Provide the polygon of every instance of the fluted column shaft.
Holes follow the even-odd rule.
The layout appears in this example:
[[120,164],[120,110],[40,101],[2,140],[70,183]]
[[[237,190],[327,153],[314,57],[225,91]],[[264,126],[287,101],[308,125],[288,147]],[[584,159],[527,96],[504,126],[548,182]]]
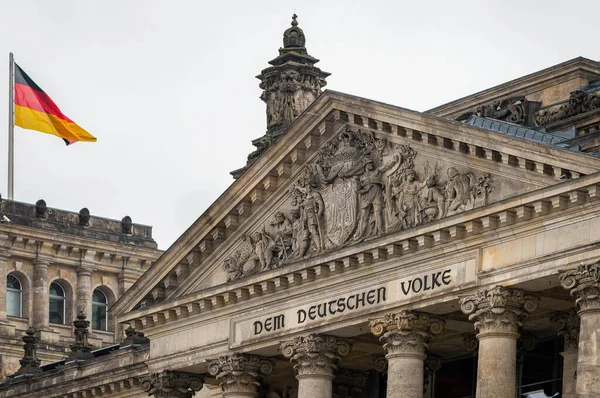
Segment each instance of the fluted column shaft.
[[560,353],[563,358],[563,385],[561,398],[576,398],[576,376],[578,356],[578,343],[580,327],[580,321],[576,309],[571,310],[552,314],[550,318],[550,322],[557,332],[558,335],[563,337],[564,341],[564,351]]
[[298,337],[291,341],[282,343],[281,349],[284,356],[290,359],[294,366],[294,370],[299,384],[298,389],[298,398],[331,398],[333,393],[332,390],[332,382],[334,378],[334,374],[341,356],[347,355],[350,351],[351,347],[350,343],[332,336],[313,334]]
[[476,398],[514,398],[516,393],[516,375],[517,341],[519,337],[519,330],[528,313],[532,312],[536,309],[539,302],[538,298],[519,289],[510,289],[499,286],[487,290],[483,290],[472,296],[461,299],[461,309],[473,321],[479,342],[478,353],[478,368],[476,394]]
[[49,293],[48,272],[49,260],[36,259],[34,262],[33,283],[33,305],[32,324],[35,329],[40,330],[49,330]]
[[600,333],[598,325],[600,325],[600,263],[582,264],[578,268],[564,272],[560,276],[562,286],[566,289],[575,297],[580,319],[580,325],[577,361],[576,398],[585,398],[600,397]]
[[444,325],[442,320],[431,317],[428,314],[404,310],[397,314],[386,314],[383,318],[372,320],[370,324],[372,333],[381,339],[388,363],[387,369],[388,375],[386,398],[422,398],[424,391],[424,362],[429,345],[434,336],[442,332]]
[[264,377],[272,372],[274,368],[274,362],[269,359],[254,355],[241,354],[236,353],[227,356],[223,356],[208,362],[208,370],[210,374],[216,378],[220,385],[223,397],[232,398],[258,398],[261,382]]

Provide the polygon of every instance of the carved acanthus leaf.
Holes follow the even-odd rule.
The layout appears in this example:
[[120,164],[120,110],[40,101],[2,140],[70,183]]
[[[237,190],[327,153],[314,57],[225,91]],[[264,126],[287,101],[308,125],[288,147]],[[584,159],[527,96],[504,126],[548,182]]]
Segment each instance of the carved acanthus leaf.
[[424,355],[427,351],[430,343],[435,335],[439,335],[443,330],[445,323],[442,319],[432,317],[425,313],[403,310],[398,313],[385,314],[383,318],[376,319],[370,321],[371,332],[376,336],[380,336],[380,341],[384,343],[383,347],[387,357],[393,355],[400,355],[403,353],[419,353]]
[[275,365],[273,361],[269,359],[254,355],[236,353],[226,356],[222,356],[217,359],[208,361],[208,370],[211,375],[216,377],[223,392],[252,393],[256,393],[264,376],[270,374],[273,370]]
[[581,264],[575,269],[563,272],[560,276],[561,283],[564,288],[570,291],[571,295],[576,297],[576,303],[580,311],[593,310],[600,308],[600,262],[596,262],[589,264]]
[[516,289],[506,288],[502,286],[497,286],[490,289],[482,290],[471,296],[462,298],[460,302],[462,312],[469,315],[469,320],[475,321],[474,327],[479,333],[496,332],[517,333],[528,313],[534,312],[539,303],[539,298],[520,289]]
[[150,395],[157,398],[190,398],[194,396],[196,392],[201,390],[204,382],[203,378],[199,375],[184,372],[174,371],[165,371],[158,373],[153,373],[139,379],[141,389]]
[[565,351],[578,349],[579,334],[580,328],[580,319],[575,309],[571,309],[568,311],[553,313],[550,318],[550,322],[556,331],[558,335],[564,337],[564,343]]
[[333,336],[314,334],[297,337],[293,340],[282,343],[281,347],[281,351],[283,355],[291,360],[294,365],[294,369],[297,375],[320,375],[333,378],[334,371],[336,370],[340,357],[348,355],[351,349],[351,344],[347,340],[339,339]]

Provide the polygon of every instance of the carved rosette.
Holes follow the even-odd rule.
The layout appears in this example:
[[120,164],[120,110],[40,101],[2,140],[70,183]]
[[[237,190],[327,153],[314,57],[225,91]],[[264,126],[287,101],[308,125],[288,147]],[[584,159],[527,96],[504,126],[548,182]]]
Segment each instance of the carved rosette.
[[596,310],[600,308],[600,262],[589,264],[582,264],[575,269],[563,272],[560,276],[562,286],[569,291],[572,296],[576,297],[576,305],[578,306],[580,313],[589,310]]
[[334,373],[337,368],[340,358],[349,354],[351,349],[351,344],[347,341],[332,336],[316,334],[311,334],[307,336],[297,337],[293,340],[282,343],[281,348],[282,354],[294,364],[294,368],[297,378],[314,376],[316,375],[334,378]]
[[269,374],[273,371],[275,364],[272,360],[258,356],[235,353],[231,355],[223,356],[208,362],[208,372],[217,379],[224,394],[233,393],[258,393],[258,389],[263,377]]
[[386,314],[383,318],[375,319],[370,322],[371,331],[375,336],[379,336],[386,354],[386,358],[411,354],[415,354],[422,355],[424,358],[429,346],[435,335],[439,335],[443,330],[445,323],[442,319],[432,317],[425,313],[404,310],[398,313],[394,313]]
[[166,371],[158,373],[153,373],[139,379],[141,389],[146,392],[151,396],[158,398],[190,398],[194,396],[196,392],[202,389],[204,381],[200,375],[176,371]]
[[575,309],[570,309],[569,311],[553,313],[550,318],[550,322],[556,331],[558,335],[564,337],[564,350],[566,351],[578,349],[579,334],[580,328],[580,319]]
[[539,303],[539,298],[520,289],[512,289],[499,286],[490,289],[482,290],[471,296],[462,298],[460,302],[462,312],[469,316],[469,320],[474,321],[475,329],[478,333],[477,337],[480,338],[486,334],[492,333],[496,334],[501,333],[506,334],[513,338],[517,339],[519,329],[522,325],[523,320],[531,313],[536,310]]
[[362,390],[366,387],[368,378],[368,372],[341,368],[337,371],[335,380],[333,384],[333,398],[345,398],[362,397]]

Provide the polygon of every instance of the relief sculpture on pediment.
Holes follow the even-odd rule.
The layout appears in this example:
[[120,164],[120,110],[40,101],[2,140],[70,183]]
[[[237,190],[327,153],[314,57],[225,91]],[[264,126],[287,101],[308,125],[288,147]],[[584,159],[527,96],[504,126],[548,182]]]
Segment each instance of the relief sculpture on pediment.
[[464,211],[486,205],[493,190],[493,180],[489,174],[478,175],[471,171],[462,171],[454,166],[445,167],[439,163],[442,159],[418,160],[418,154],[411,146],[393,143],[384,138],[378,138],[372,132],[348,128],[321,149],[315,161],[307,165],[288,191],[289,201],[253,233],[243,235],[240,247],[224,261],[223,267],[231,280],[279,267],[290,262],[367,239],[402,230],[408,229]]

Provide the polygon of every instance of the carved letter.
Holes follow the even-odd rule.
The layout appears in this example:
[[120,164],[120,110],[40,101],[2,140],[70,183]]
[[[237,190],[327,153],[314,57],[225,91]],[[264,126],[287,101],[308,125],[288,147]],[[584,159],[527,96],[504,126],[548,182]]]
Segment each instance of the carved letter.
[[254,325],[254,334],[257,335],[261,333],[263,329],[263,326],[261,322],[259,321],[255,321],[253,325]]
[[404,295],[408,295],[408,294],[410,291],[412,284],[412,279],[408,281],[408,286],[405,290],[405,285],[404,287],[405,282],[402,282],[401,285],[402,293],[403,291]]
[[451,280],[451,274],[450,276],[451,270],[449,269],[443,272],[442,278],[442,282],[446,285],[450,284]]
[[305,322],[307,314],[305,313],[307,312],[301,309],[297,311],[298,317],[298,324],[301,324]]

